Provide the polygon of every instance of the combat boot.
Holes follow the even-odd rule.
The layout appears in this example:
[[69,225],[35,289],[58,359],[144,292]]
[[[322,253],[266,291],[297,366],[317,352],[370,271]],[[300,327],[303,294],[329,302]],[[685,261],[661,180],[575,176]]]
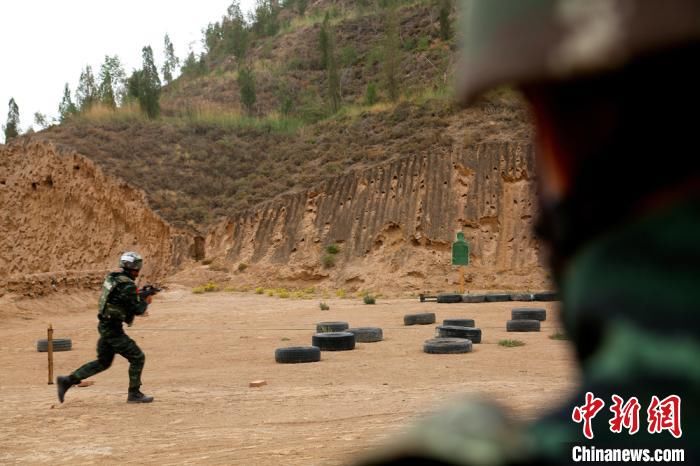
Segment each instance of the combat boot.
[[127,403],[148,403],[152,402],[154,398],[152,396],[148,396],[144,394],[138,390],[134,391],[129,391],[128,397],[127,399]]
[[58,398],[61,403],[63,403],[65,394],[71,387],[76,384],[71,378],[70,376],[58,376],[56,380]]

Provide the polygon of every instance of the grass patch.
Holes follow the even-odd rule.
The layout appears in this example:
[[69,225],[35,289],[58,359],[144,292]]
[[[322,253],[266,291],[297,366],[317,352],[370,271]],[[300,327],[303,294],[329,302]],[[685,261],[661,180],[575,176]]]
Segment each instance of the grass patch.
[[321,302],[319,305],[320,309],[323,310],[329,310],[330,308],[325,302]]
[[336,244],[331,244],[327,246],[326,246],[325,250],[327,254],[331,254],[333,255],[337,254],[340,250],[338,245]]
[[212,292],[219,291],[220,287],[216,284],[212,282],[208,282],[208,283],[198,286],[194,287],[191,291],[195,294],[199,294],[207,292]]
[[338,289],[336,292],[336,296],[341,299],[346,297],[346,293],[344,289]]
[[525,344],[526,343],[520,340],[503,339],[498,342],[499,346],[508,347],[515,347],[524,346]]
[[321,262],[324,268],[330,268],[334,266],[335,264],[335,256],[331,254],[324,254],[321,258]]
[[256,287],[255,290],[255,294],[263,294],[265,290],[264,289],[263,287]]
[[557,332],[549,336],[550,339],[555,340],[569,340],[569,338],[565,333],[557,331]]

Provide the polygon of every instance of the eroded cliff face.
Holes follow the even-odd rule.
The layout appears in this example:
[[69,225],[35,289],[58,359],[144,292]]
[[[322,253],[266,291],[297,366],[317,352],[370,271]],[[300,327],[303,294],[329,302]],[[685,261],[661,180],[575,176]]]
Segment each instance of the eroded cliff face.
[[[457,230],[463,230],[471,248],[470,263],[466,270],[467,289],[545,289],[550,287],[537,241],[531,230],[536,211],[532,147],[528,144],[492,143],[470,148],[456,148],[452,154],[430,154],[419,157],[406,157],[384,165],[347,174],[319,185],[316,189],[285,196],[238,215],[210,230],[206,240],[206,256],[237,270],[237,264],[246,264],[246,272],[238,275],[238,279],[262,286],[293,282],[311,283],[353,290],[455,290],[458,274],[451,266],[451,245]],[[323,267],[324,247],[331,243],[341,246],[332,267]]]
[[119,253],[126,250],[136,250],[146,258],[141,281],[160,280],[194,255],[194,239],[188,234],[173,228],[150,210],[143,193],[106,174],[90,160],[74,152],[57,150],[52,144],[23,139],[0,148],[0,292],[39,294],[64,287],[84,287],[100,282],[106,271],[117,269]]

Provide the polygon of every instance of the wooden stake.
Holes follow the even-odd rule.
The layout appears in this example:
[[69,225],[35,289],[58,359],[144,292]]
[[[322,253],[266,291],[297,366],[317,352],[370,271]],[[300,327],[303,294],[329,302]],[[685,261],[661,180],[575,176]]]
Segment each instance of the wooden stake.
[[53,337],[53,329],[51,324],[50,324],[47,331],[47,343],[48,365],[48,383],[49,385],[53,384],[53,341],[52,343]]
[[465,286],[464,284],[465,280],[464,273],[464,268],[463,266],[459,266],[460,274],[460,293],[463,294],[464,294],[465,290]]

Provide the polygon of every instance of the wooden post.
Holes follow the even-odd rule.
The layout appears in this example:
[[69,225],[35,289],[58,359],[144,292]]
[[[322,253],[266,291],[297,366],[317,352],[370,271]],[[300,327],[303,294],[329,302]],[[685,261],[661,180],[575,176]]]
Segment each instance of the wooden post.
[[51,324],[50,324],[47,331],[47,343],[48,365],[48,383],[49,385],[53,384],[53,341],[52,343],[53,335],[53,329]]
[[460,274],[460,293],[463,294],[464,294],[465,290],[464,282],[465,282],[464,272],[464,268],[463,266],[459,266]]

